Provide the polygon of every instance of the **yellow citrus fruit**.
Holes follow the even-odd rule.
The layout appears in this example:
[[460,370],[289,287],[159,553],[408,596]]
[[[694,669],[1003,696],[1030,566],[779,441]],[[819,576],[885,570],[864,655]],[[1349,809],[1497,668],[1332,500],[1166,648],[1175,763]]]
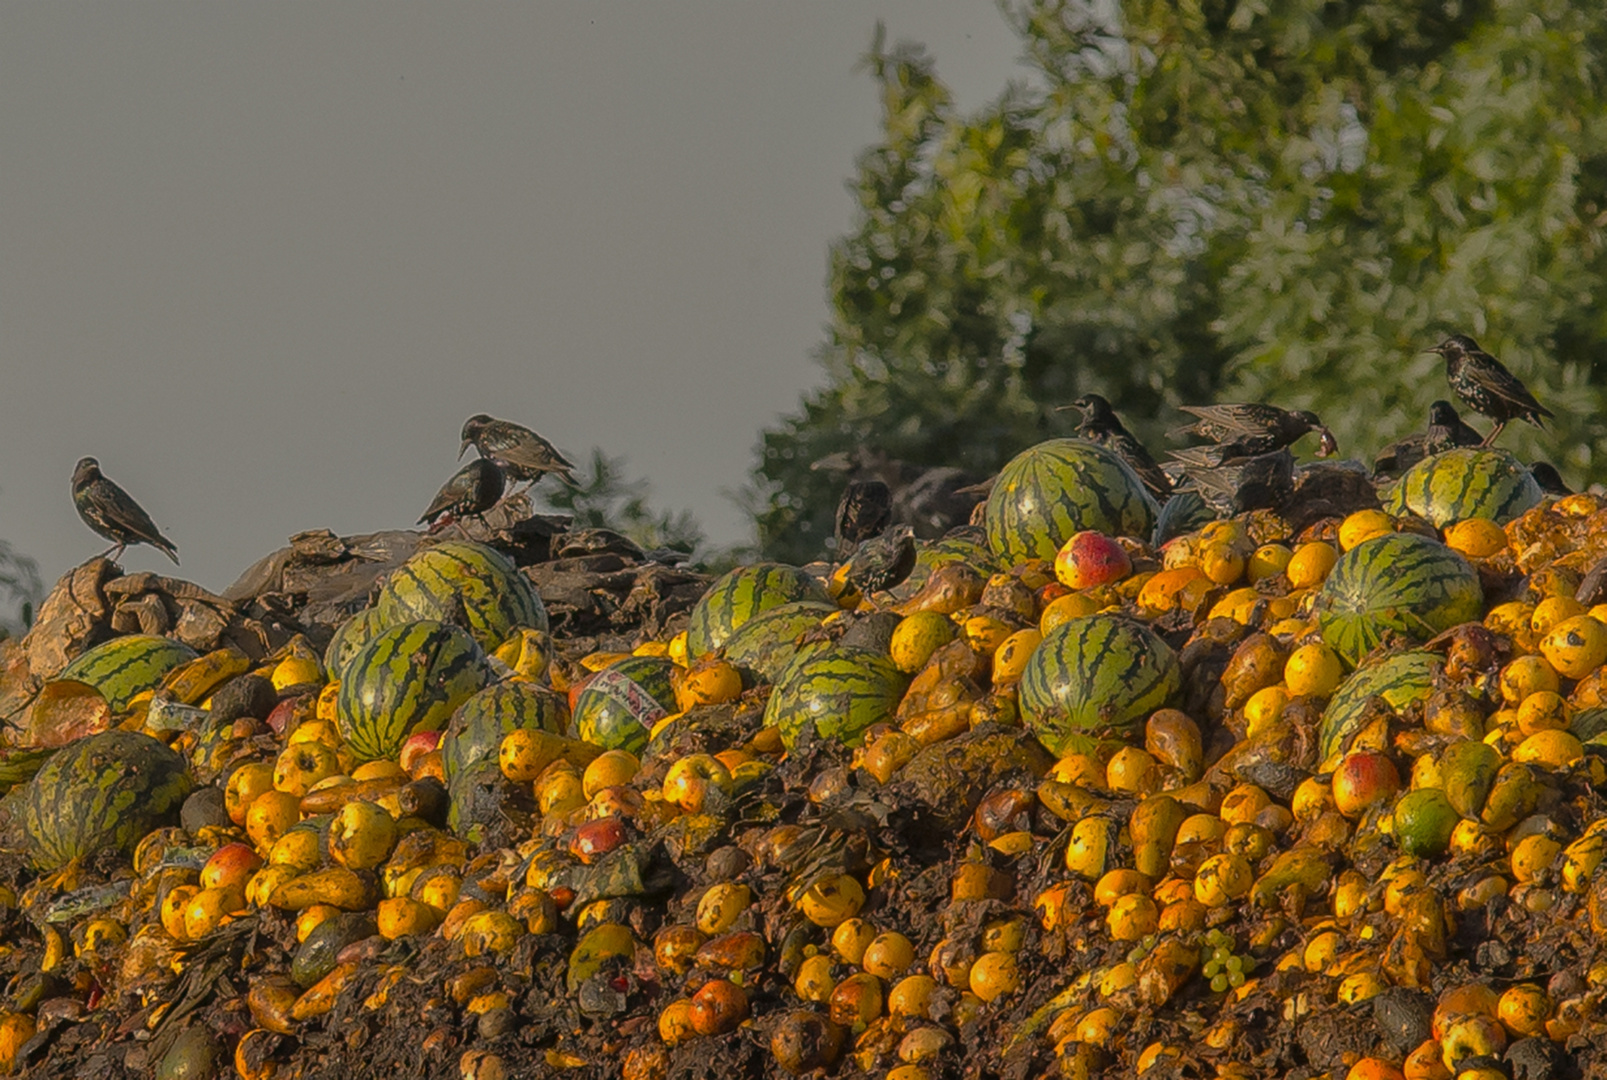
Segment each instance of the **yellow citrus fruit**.
[[1447,546],[1468,558],[1481,559],[1489,558],[1508,548],[1508,541],[1504,530],[1493,521],[1482,518],[1474,518],[1455,523],[1445,530],[1444,537]]
[[1341,550],[1348,552],[1365,541],[1394,531],[1395,523],[1392,517],[1380,510],[1362,510],[1347,516],[1341,523],[1338,530],[1338,539]]
[[1319,642],[1303,645],[1293,651],[1285,665],[1283,682],[1292,696],[1325,697],[1331,695],[1340,683],[1343,671],[1339,656],[1325,644]]
[[944,615],[929,610],[914,613],[901,620],[893,632],[890,651],[894,663],[902,672],[913,673],[920,671],[937,650],[954,639],[958,631],[953,621]]
[[1314,588],[1323,582],[1337,561],[1339,552],[1330,544],[1319,540],[1302,544],[1295,550],[1285,570],[1292,586],[1297,589],[1307,589]]

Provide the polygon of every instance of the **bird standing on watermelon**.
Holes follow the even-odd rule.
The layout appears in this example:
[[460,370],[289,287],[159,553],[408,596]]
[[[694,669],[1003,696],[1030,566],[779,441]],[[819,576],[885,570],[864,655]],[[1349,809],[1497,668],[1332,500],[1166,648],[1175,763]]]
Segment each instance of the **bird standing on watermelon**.
[[572,474],[574,467],[552,444],[530,429],[509,421],[497,420],[485,414],[478,414],[466,420],[461,433],[460,459],[472,444],[482,459],[490,459],[514,482],[538,482],[544,475],[553,474],[571,487],[578,486]]
[[498,504],[505,487],[503,472],[493,460],[478,457],[461,468],[442,486],[425,512],[418,520],[418,524],[430,523],[431,534],[466,517],[476,517],[484,524],[484,514]]
[[1206,439],[1221,448],[1219,465],[1233,458],[1248,458],[1270,453],[1288,447],[1309,432],[1319,432],[1320,442],[1317,456],[1326,457],[1338,451],[1337,440],[1314,412],[1303,410],[1290,410],[1263,403],[1224,403],[1204,406],[1181,406],[1181,410],[1196,417],[1196,423],[1171,432],[1175,436],[1190,434]]
[[1470,336],[1455,334],[1427,351],[1439,355],[1445,360],[1447,379],[1454,392],[1471,409],[1495,421],[1496,425],[1479,445],[1490,446],[1510,421],[1521,418],[1543,429],[1542,418],[1553,418],[1554,414],[1540,405],[1523,384],[1498,360],[1480,348]]
[[162,535],[147,513],[118,485],[103,475],[95,457],[84,457],[75,466],[71,484],[74,503],[80,517],[94,532],[114,543],[101,557],[110,557],[115,563],[128,545],[144,543],[161,550],[175,565],[179,564],[176,547]]
[[875,605],[874,594],[891,590],[908,578],[915,568],[917,555],[913,528],[906,524],[893,526],[881,535],[862,544],[845,566],[844,577],[851,586]]
[[1082,411],[1083,418],[1075,430],[1079,436],[1113,452],[1130,466],[1157,501],[1164,502],[1172,492],[1172,483],[1142,443],[1127,430],[1106,399],[1102,395],[1090,393],[1078,398],[1068,406],[1063,406],[1059,409],[1075,408]]
[[842,494],[835,514],[835,530],[836,552],[839,558],[845,558],[853,553],[861,543],[882,533],[888,526],[891,516],[892,495],[889,486],[880,479],[850,480]]
[[1393,475],[1403,472],[1426,457],[1460,447],[1478,447],[1484,438],[1478,431],[1464,422],[1451,404],[1443,400],[1437,400],[1431,404],[1426,433],[1409,436],[1390,445],[1380,452],[1375,460],[1374,473],[1381,475]]

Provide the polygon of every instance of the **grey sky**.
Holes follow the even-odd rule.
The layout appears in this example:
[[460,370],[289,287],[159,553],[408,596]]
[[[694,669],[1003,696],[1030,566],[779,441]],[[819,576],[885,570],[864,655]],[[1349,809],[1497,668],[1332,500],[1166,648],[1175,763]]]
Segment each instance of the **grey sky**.
[[[67,490],[73,462],[89,453],[139,500],[180,548],[185,576],[217,589],[295,530],[325,526],[344,533],[411,524],[454,468],[460,422],[477,410],[526,422],[576,456],[599,444],[653,482],[658,503],[693,509],[717,542],[744,539],[744,519],[720,493],[743,483],[758,433],[820,377],[809,357],[826,321],[826,243],[850,224],[853,155],[876,136],[878,95],[857,64],[880,17],[893,37],[925,41],[965,107],[979,106],[1021,75],[1015,42],[992,3],[864,2],[847,3],[213,4],[0,4],[0,536],[39,561],[47,581],[106,546],[77,520]],[[124,559],[131,569],[170,569],[161,554],[143,548]]]

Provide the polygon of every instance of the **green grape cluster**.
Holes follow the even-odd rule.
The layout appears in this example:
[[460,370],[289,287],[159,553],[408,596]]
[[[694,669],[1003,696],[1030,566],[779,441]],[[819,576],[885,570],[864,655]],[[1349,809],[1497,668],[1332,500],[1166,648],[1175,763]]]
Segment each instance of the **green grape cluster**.
[[1210,981],[1211,990],[1220,993],[1243,985],[1249,972],[1253,970],[1255,962],[1252,956],[1234,954],[1233,949],[1235,943],[1231,935],[1219,930],[1211,930],[1204,937],[1202,974]]
[[1127,954],[1126,959],[1129,963],[1136,964],[1143,960],[1154,948],[1159,939],[1158,935],[1152,933],[1141,938]]

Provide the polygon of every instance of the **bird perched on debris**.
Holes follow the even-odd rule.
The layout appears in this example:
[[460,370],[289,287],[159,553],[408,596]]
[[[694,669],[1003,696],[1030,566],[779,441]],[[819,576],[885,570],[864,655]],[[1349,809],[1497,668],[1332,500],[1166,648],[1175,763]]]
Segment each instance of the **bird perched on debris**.
[[1521,418],[1543,429],[1542,418],[1551,418],[1555,415],[1540,405],[1523,384],[1493,356],[1481,349],[1471,337],[1457,333],[1427,351],[1441,356],[1445,361],[1448,382],[1455,393],[1469,408],[1495,421],[1496,425],[1479,445],[1490,446],[1510,421]]
[[1337,441],[1315,413],[1304,410],[1290,410],[1262,403],[1224,403],[1204,406],[1182,406],[1181,410],[1198,418],[1195,423],[1172,432],[1173,437],[1191,433],[1225,448],[1221,460],[1258,456],[1290,446],[1305,434],[1315,431],[1320,434],[1319,457],[1329,456],[1338,450]]
[[836,510],[835,525],[836,554],[839,559],[846,559],[863,542],[882,533],[887,527],[891,517],[892,496],[889,486],[879,479],[849,480],[843,492]]
[[1294,494],[1294,458],[1286,447],[1269,453],[1248,457],[1238,457],[1221,464],[1204,466],[1186,465],[1183,470],[1187,481],[1216,513],[1228,516],[1259,509],[1278,509]]
[[881,535],[862,544],[847,563],[843,573],[847,582],[864,597],[873,598],[874,594],[892,589],[909,577],[916,564],[917,554],[913,528],[905,523],[893,526]]
[[1145,447],[1127,430],[1106,399],[1102,395],[1090,393],[1078,398],[1068,406],[1060,406],[1060,411],[1070,408],[1082,410],[1083,417],[1076,429],[1078,436],[1112,451],[1132,468],[1144,485],[1157,500],[1163,501],[1171,494],[1172,486],[1169,479]]
[[499,503],[505,487],[503,472],[494,461],[487,458],[476,458],[461,468],[440,489],[417,524],[431,524],[431,532],[466,517],[477,517],[484,523],[483,515]]
[[1475,447],[1481,444],[1483,437],[1478,431],[1463,421],[1450,403],[1443,400],[1436,400],[1430,407],[1428,428],[1425,433],[1409,436],[1383,449],[1375,459],[1374,472],[1381,475],[1393,475],[1403,472],[1426,457],[1460,447]]
[[461,433],[460,457],[472,444],[483,459],[489,459],[498,465],[510,481],[535,483],[548,474],[555,475],[571,487],[578,486],[572,474],[574,467],[552,444],[530,429],[509,421],[497,420],[485,414],[478,414],[466,420]]
[[84,457],[75,466],[71,484],[74,503],[81,519],[97,534],[114,542],[113,547],[102,553],[102,557],[110,557],[115,563],[128,545],[144,543],[161,550],[175,565],[179,564],[176,547],[162,535],[147,513],[117,484],[103,475],[95,457]]
[[1574,494],[1567,485],[1556,468],[1551,463],[1544,461],[1535,461],[1530,466],[1530,472],[1544,493],[1559,497]]

